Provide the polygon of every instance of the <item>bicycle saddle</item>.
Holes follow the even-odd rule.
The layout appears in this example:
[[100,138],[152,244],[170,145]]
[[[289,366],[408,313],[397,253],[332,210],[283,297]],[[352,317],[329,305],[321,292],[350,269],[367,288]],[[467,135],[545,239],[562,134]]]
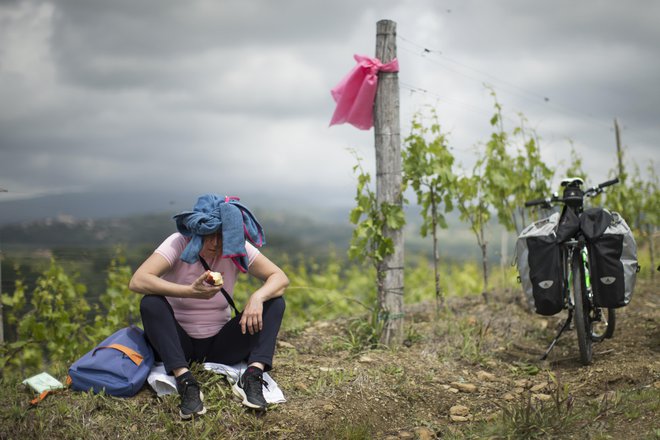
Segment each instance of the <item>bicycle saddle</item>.
[[583,186],[584,182],[582,178],[576,177],[570,177],[563,179],[560,183],[561,187],[575,187],[579,188]]

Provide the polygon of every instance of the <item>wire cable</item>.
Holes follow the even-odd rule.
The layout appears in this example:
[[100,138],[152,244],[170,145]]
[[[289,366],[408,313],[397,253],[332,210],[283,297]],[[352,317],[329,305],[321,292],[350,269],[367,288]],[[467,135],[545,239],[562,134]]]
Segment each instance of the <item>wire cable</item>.
[[577,116],[583,119],[587,119],[603,128],[612,129],[609,124],[586,113],[561,105],[554,104],[546,95],[540,94],[521,87],[517,85],[493,75],[460,62],[448,57],[441,51],[428,48],[400,35],[398,35],[402,41],[416,48],[416,51],[402,45],[401,50],[419,57],[430,63],[437,65],[464,77],[484,83],[488,83],[484,79],[462,72],[443,63],[438,60],[431,57],[436,55],[449,62],[487,78],[509,90],[503,90],[506,92],[531,101],[537,104],[543,103],[558,113],[573,116]]

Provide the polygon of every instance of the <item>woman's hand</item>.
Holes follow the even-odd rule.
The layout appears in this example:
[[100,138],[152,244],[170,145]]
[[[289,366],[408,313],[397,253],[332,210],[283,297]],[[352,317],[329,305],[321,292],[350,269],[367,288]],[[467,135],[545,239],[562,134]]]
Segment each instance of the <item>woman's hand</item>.
[[273,298],[281,296],[290,282],[282,270],[262,254],[258,254],[247,271],[253,276],[263,281],[264,284],[250,296],[246,305],[240,321],[241,330],[244,335],[247,331],[251,334],[255,334],[263,329],[263,303]]
[[190,285],[191,292],[189,296],[190,298],[203,299],[211,299],[219,292],[223,285],[217,286],[211,285],[206,282],[209,275],[210,271],[207,270],[198,278]]
[[257,294],[252,294],[249,298],[241,317],[240,322],[241,330],[244,335],[247,331],[252,335],[262,330],[263,326],[263,302]]

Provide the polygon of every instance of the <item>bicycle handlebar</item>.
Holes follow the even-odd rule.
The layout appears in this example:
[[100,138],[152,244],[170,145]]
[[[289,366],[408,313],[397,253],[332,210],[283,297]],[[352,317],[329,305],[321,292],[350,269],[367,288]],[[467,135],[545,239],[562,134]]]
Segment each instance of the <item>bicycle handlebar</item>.
[[[552,203],[561,202],[566,202],[563,198],[558,197],[555,193],[552,197],[550,197],[535,199],[525,202],[524,206],[529,207],[543,205],[550,208]],[[584,197],[592,197],[602,192],[603,188],[619,183],[619,178],[615,178],[610,180],[606,181],[586,190],[584,193]]]
[[593,197],[599,194],[603,191],[603,188],[613,185],[619,182],[619,178],[615,178],[599,184],[593,187],[586,190],[585,192],[585,196],[592,197]]
[[614,178],[614,179],[604,182],[598,185],[598,188],[604,188],[608,186],[615,185],[613,184],[619,183],[619,179],[618,178]]
[[541,199],[536,199],[529,201],[525,202],[524,206],[526,207],[530,207],[532,206],[549,204],[551,202],[551,198],[539,198]]

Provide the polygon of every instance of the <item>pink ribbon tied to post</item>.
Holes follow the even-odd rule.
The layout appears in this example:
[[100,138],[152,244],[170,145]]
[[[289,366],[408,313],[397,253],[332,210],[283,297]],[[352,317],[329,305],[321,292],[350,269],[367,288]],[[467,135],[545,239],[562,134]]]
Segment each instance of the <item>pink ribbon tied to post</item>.
[[354,57],[358,64],[330,91],[337,105],[329,126],[348,122],[359,129],[368,130],[373,126],[373,108],[377,87],[379,71],[388,72],[399,72],[399,66],[396,58],[384,65],[379,59],[356,54]]

